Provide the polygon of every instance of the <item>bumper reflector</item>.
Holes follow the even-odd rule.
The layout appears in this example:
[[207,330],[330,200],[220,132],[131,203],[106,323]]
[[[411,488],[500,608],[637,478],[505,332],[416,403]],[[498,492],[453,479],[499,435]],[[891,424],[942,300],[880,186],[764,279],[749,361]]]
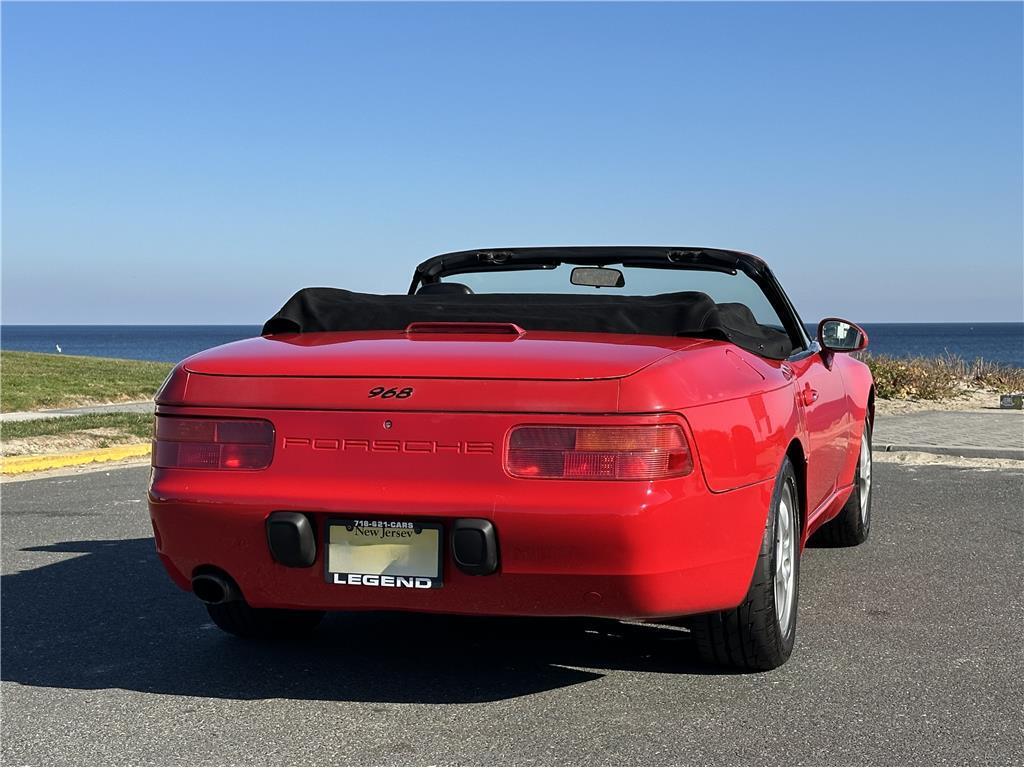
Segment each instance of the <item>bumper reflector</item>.
[[691,454],[682,428],[677,425],[649,425],[645,426],[612,427],[520,426],[512,430],[506,455],[506,470],[514,477],[537,479],[652,480],[687,475],[693,470]]
[[205,469],[229,470],[234,469],[258,470],[268,467],[273,456],[274,430],[270,422],[262,420],[195,418],[156,415],[152,465],[162,468]]

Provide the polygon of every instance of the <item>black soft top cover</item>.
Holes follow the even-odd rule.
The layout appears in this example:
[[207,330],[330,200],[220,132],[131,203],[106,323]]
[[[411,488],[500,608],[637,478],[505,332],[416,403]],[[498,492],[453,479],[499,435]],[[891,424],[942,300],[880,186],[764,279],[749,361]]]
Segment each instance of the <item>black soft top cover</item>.
[[376,295],[331,288],[308,288],[299,291],[263,326],[262,335],[333,331],[403,330],[412,322],[466,322],[513,323],[526,330],[592,332],[706,337],[728,341],[741,348],[768,358],[783,359],[791,353],[794,346],[786,333],[757,323],[747,306],[735,303],[717,304],[706,294],[699,292],[679,292],[648,296],[553,294],[450,294]]

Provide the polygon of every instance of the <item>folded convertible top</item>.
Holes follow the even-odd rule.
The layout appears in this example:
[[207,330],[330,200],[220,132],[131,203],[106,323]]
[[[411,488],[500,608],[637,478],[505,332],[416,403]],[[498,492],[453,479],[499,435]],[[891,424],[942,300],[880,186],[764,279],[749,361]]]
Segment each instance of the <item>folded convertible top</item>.
[[263,326],[262,335],[332,331],[403,330],[412,322],[490,322],[513,323],[527,330],[621,333],[672,336],[703,336],[729,341],[744,349],[768,358],[783,359],[792,352],[792,343],[786,333],[757,323],[749,309],[743,304],[716,304],[706,293],[682,292],[643,296],[559,294],[450,294],[376,295],[331,288],[308,288],[299,291]]

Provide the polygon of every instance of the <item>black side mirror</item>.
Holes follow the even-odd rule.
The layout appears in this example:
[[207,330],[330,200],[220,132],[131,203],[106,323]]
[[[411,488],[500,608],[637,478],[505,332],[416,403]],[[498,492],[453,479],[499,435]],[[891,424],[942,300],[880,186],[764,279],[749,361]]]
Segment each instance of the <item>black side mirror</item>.
[[818,330],[818,341],[823,349],[833,352],[855,352],[865,349],[868,345],[868,335],[861,327],[848,321],[837,318],[826,318],[819,323]]

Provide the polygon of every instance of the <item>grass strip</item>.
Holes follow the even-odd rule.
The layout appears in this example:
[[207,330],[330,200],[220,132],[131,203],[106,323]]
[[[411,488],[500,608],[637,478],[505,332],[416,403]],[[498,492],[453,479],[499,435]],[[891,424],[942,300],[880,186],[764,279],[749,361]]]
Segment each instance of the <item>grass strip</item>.
[[173,366],[169,363],[12,351],[1,351],[0,356],[0,374],[2,381],[0,388],[0,412],[25,411],[101,403],[151,399]]

